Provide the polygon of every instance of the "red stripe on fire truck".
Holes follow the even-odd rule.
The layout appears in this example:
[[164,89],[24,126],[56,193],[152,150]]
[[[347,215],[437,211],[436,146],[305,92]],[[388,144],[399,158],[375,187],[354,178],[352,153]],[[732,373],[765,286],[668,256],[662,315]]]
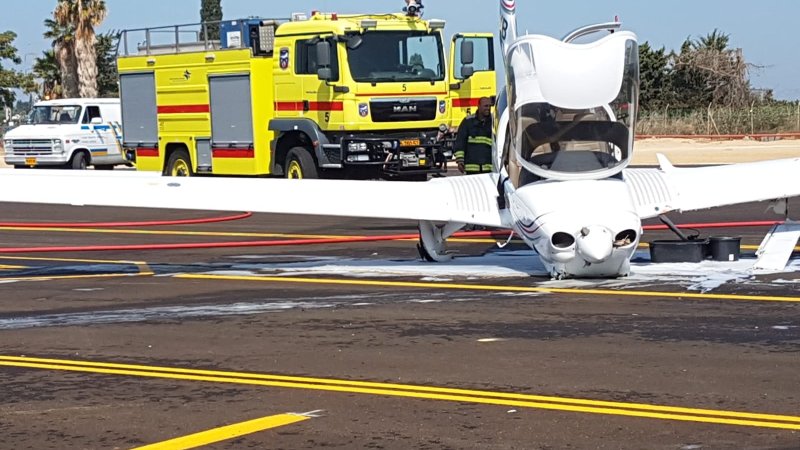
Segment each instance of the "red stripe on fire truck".
[[275,109],[278,111],[343,111],[343,102],[327,102],[323,101],[319,102],[315,101],[306,102],[300,101],[298,102],[275,102]]
[[209,105],[205,104],[197,104],[195,105],[170,105],[158,106],[157,110],[158,114],[166,114],[189,113],[208,113],[210,109]]
[[254,158],[254,149],[240,149],[218,148],[212,148],[212,154],[213,158]]
[[480,98],[454,98],[452,101],[452,106],[456,108],[473,107],[478,107]]

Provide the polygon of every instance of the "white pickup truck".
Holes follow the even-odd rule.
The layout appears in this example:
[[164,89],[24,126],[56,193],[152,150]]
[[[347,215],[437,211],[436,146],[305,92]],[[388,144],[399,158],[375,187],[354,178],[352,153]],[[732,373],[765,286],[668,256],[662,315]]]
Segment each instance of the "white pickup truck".
[[130,165],[121,147],[121,111],[119,99],[82,98],[43,101],[36,103],[26,122],[22,125],[8,131],[3,138],[5,153],[4,162],[17,168],[48,166],[60,166],[75,169],[84,169],[91,164],[97,169],[110,169],[117,165],[123,164]]

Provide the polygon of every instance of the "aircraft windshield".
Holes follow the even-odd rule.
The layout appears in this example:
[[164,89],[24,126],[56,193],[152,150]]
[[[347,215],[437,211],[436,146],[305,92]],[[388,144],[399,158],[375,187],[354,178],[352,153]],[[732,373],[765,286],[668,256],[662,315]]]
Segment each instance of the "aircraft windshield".
[[381,82],[438,81],[444,79],[442,46],[440,34],[412,31],[369,31],[360,35],[362,41],[354,48],[347,47],[348,58],[353,79],[358,82]]
[[[573,108],[558,107],[544,100],[548,86],[539,84],[535,70],[509,75],[516,92],[511,92],[510,99],[512,104],[510,122],[517,162],[522,168],[540,178],[558,179],[603,178],[615,175],[630,163],[634,136],[635,114],[638,98],[638,51],[635,41],[629,41],[625,46],[624,68],[619,68],[622,82],[616,81],[610,95],[604,98],[613,99],[608,103],[595,104],[589,107]],[[599,98],[595,93],[586,93],[572,98]],[[604,82],[603,89],[609,89],[608,83]],[[574,90],[578,91],[586,87],[582,86]],[[615,99],[612,92],[618,92]],[[563,95],[557,91],[554,95]]]
[[76,105],[50,105],[46,106],[35,106],[29,116],[28,124],[77,124],[81,116],[81,107]]

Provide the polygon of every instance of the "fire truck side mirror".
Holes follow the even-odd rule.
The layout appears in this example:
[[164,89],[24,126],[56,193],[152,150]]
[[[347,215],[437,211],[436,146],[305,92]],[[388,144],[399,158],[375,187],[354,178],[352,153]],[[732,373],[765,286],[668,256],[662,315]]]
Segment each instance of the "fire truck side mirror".
[[462,65],[472,65],[474,61],[474,44],[472,40],[466,39],[461,42],[460,57]]
[[330,43],[327,41],[321,41],[316,44],[317,67],[329,67],[331,63],[331,58]]
[[474,61],[474,51],[473,42],[470,40],[466,39],[461,42],[460,56],[461,64],[462,64],[461,71],[461,75],[462,79],[467,79],[471,77],[474,73],[474,69],[472,65]]

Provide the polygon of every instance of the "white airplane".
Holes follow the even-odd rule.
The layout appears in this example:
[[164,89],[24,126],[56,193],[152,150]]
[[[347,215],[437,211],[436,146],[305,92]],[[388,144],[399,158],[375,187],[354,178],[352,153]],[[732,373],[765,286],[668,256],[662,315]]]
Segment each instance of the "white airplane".
[[[500,0],[501,22],[500,32],[507,82],[499,94],[495,114],[494,173],[435,179],[423,183],[374,181],[217,178],[172,178],[146,172],[71,172],[0,170],[0,201],[61,204],[175,208],[404,219],[419,220],[421,254],[433,261],[449,260],[445,240],[468,223],[512,230],[535,250],[553,278],[628,276],[631,260],[642,233],[642,220],[674,211],[687,211],[740,203],[800,196],[800,158],[699,168],[675,168],[660,154],[660,169],[628,169],[634,147],[635,112],[638,106],[639,74],[637,38],[632,32],[620,31],[618,22],[580,28],[560,40],[540,35],[516,36],[515,0]],[[587,43],[572,42],[598,32],[605,36]]]

